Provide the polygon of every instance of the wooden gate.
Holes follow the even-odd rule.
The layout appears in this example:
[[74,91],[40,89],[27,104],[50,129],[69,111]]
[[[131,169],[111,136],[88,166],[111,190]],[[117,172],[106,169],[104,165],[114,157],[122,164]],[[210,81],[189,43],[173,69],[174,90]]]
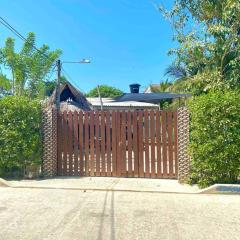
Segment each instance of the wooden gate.
[[177,152],[177,111],[160,111],[146,110],[144,111],[112,111],[68,112],[63,112],[58,115],[58,175],[63,176],[102,176],[125,177],[169,178],[177,178],[178,173]]

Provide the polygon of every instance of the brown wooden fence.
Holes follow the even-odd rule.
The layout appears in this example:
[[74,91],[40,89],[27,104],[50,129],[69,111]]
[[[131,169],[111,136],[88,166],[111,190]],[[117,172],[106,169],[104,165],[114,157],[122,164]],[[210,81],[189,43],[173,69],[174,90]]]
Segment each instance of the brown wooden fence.
[[162,111],[146,110],[144,111],[134,111],[122,112],[118,111],[106,112],[102,111],[78,112],[63,112],[58,115],[58,175],[63,176],[102,176],[164,178],[177,178],[178,173],[177,146],[177,111]]

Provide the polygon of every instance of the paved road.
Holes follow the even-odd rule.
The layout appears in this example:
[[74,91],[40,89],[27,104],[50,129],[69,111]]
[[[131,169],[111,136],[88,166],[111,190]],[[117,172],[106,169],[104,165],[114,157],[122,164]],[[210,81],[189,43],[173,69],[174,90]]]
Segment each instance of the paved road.
[[122,190],[137,191],[141,192],[145,191],[156,192],[165,192],[190,193],[194,193],[199,191],[198,186],[192,186],[185,184],[180,184],[177,180],[169,179],[157,179],[135,178],[126,178],[104,177],[58,177],[54,178],[38,180],[30,180],[12,181],[8,182],[12,186],[19,187],[44,188],[51,188],[66,189],[66,188],[74,190],[76,189],[83,190]]
[[0,188],[0,240],[55,240],[59,239],[64,240],[110,240],[132,239],[130,240],[165,239],[197,239],[232,240],[240,238],[240,195],[209,195],[175,194],[148,193],[91,191],[63,190],[29,189],[22,189]]

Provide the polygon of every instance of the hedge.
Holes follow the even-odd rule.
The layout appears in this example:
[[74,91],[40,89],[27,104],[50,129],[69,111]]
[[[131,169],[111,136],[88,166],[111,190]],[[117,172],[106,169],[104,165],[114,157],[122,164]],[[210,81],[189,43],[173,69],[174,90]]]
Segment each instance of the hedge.
[[228,91],[226,92],[212,92],[195,98],[190,102],[191,123],[190,128],[191,132],[190,137],[190,153],[192,158],[191,163],[191,172],[190,183],[198,183],[200,187],[205,187],[215,183],[234,183],[239,180],[240,172],[240,93],[236,91]]
[[13,175],[17,174],[22,176],[26,167],[40,164],[41,154],[41,139],[40,135],[41,113],[41,109],[40,105],[38,101],[34,101],[24,97],[9,96],[4,98],[0,99],[0,164],[0,176]]

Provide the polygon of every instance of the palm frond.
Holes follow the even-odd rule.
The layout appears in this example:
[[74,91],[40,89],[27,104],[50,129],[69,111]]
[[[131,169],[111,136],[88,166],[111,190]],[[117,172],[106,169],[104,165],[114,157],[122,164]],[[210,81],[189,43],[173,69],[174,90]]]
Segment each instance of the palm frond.
[[169,66],[168,66],[166,70],[165,69],[165,74],[163,75],[171,77],[174,79],[177,79],[186,77],[187,76],[187,72],[186,71],[183,67],[179,65],[174,64]]

